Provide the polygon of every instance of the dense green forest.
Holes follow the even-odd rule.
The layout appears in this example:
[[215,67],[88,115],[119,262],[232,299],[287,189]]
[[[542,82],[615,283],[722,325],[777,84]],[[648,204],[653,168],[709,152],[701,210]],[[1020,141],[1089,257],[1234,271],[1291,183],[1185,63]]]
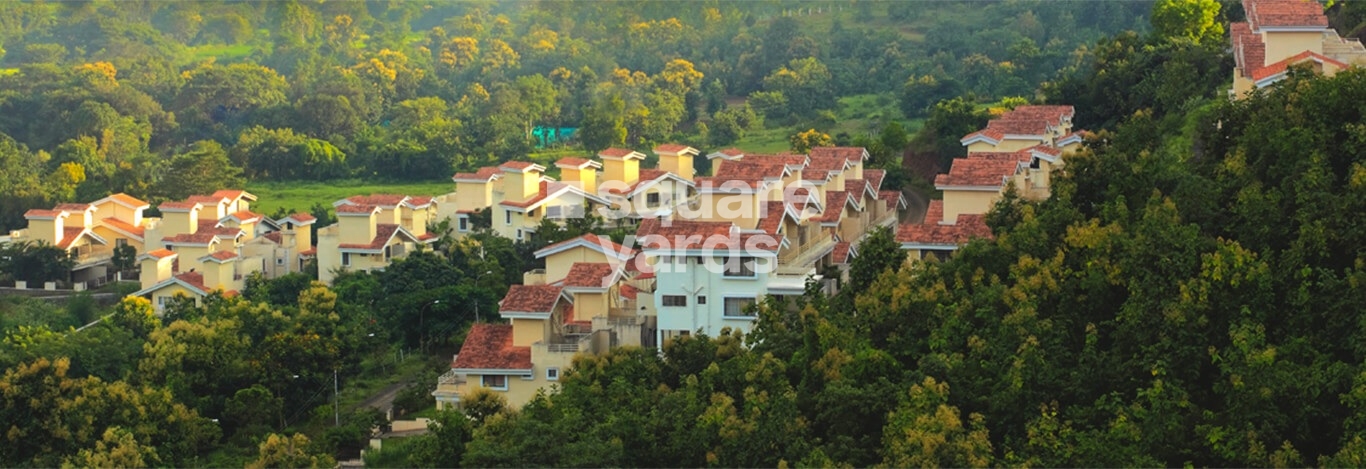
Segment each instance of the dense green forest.
[[669,2],[525,1],[348,1],[305,2],[17,1],[0,1],[0,193],[0,228],[21,228],[23,210],[56,202],[93,199],[119,191],[155,201],[256,181],[325,180],[441,180],[443,175],[538,152],[535,127],[580,129],[564,152],[594,151],[612,145],[644,146],[676,140],[705,148],[745,142],[746,135],[772,134],[785,143],[790,129],[818,129],[849,143],[890,123],[926,117],[937,100],[972,92],[980,101],[1015,96],[1033,99],[1040,84],[1083,58],[1096,39],[1128,29],[1146,29],[1147,2],[869,2],[863,1],[785,2]]
[[[1133,3],[924,2],[799,4],[822,12],[783,14],[798,5],[752,2],[686,10],[673,37],[668,17],[685,9],[649,2],[445,3],[23,3],[0,3],[7,78],[0,79],[0,169],[4,209],[107,190],[173,198],[229,176],[285,180],[383,175],[402,180],[397,161],[444,170],[533,152],[526,125],[602,125],[617,143],[715,135],[714,123],[752,115],[764,125],[818,125],[831,97],[803,92],[793,75],[829,73],[835,98],[858,92],[898,95],[907,117],[920,113],[925,126],[911,139],[883,131],[875,143],[947,152],[987,117],[983,103],[1013,96],[1077,106],[1079,126],[1097,131],[1053,180],[1053,197],[1040,203],[1006,197],[987,218],[995,239],[974,241],[951,258],[900,269],[903,253],[886,230],[864,242],[841,294],[828,298],[813,289],[798,312],[766,303],[751,336],[695,337],[666,344],[662,352],[628,348],[578,360],[553,391],[516,410],[488,394],[466,396],[464,412],[435,413],[432,433],[393,442],[366,457],[370,467],[685,466],[1096,467],[1127,466],[1358,467],[1366,464],[1366,230],[1356,216],[1366,209],[1366,72],[1356,68],[1327,79],[1302,70],[1243,101],[1223,96],[1232,65],[1222,33],[1210,28],[1242,14],[1225,7],[1211,24],[1171,23]],[[0,298],[0,466],[330,467],[336,457],[352,457],[380,417],[348,402],[335,417],[328,391],[338,375],[344,393],[382,376],[409,373],[430,384],[482,304],[484,317],[526,268],[532,245],[478,234],[409,256],[380,273],[346,273],[329,289],[300,275],[253,280],[240,296],[175,306],[160,320],[143,299],[101,308],[87,296],[66,301]],[[1008,67],[1022,88],[967,70],[975,54]],[[672,100],[686,110],[668,127],[629,112]],[[485,113],[486,106],[524,105],[548,84],[552,110]],[[429,388],[407,388],[395,405],[411,411],[430,405]],[[1034,61],[1008,58],[1017,35],[1036,46]],[[1333,7],[1333,24],[1360,25],[1360,8]],[[550,232],[549,242],[587,229],[576,225]],[[394,352],[418,348],[417,359],[394,360]],[[1032,17],[1041,37],[1021,33]],[[185,178],[157,179],[179,168]],[[586,138],[568,151],[594,147]]]

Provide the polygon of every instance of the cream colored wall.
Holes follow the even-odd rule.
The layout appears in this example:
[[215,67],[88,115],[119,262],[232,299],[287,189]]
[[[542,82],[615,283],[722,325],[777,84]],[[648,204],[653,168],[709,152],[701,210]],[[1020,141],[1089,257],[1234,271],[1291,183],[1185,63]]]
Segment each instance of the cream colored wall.
[[603,159],[604,176],[603,181],[619,181],[628,185],[633,183],[639,179],[639,161],[634,159]]
[[106,202],[97,206],[93,217],[96,220],[102,220],[105,218],[115,218],[133,225],[139,225],[141,221],[141,215],[140,211],[128,208],[113,202]]
[[58,233],[62,232],[64,225],[63,220],[59,219],[50,220],[42,219],[36,219],[32,220],[28,220],[28,231],[34,240],[40,241],[50,245],[57,243]]
[[605,293],[574,293],[574,321],[591,321],[593,317],[608,316],[608,297]]
[[[530,401],[539,389],[549,386],[550,382],[545,381],[544,370],[539,368],[533,370],[533,380],[526,380],[519,376],[507,376],[508,391],[493,391],[503,396],[510,408],[520,408]],[[482,375],[469,374],[463,391],[468,393],[482,387]]]
[[1013,152],[1021,150],[1043,143],[1051,143],[1038,140],[1012,139],[1004,139],[993,149],[987,151],[1004,152]]
[[1262,37],[1265,47],[1265,62],[1263,66],[1278,62],[1306,51],[1310,51],[1321,54],[1323,53],[1323,31],[1313,32],[1263,32]]
[[140,275],[140,289],[144,289],[149,288],[160,282],[170,278],[172,274],[171,270],[173,262],[172,258],[160,259],[147,258],[140,261],[141,272]]
[[233,278],[235,271],[235,262],[205,262],[202,269],[200,271],[203,276],[204,281],[204,285],[212,289],[218,289],[231,290],[233,286]]
[[493,190],[492,186],[497,183],[483,183],[461,182],[456,184],[456,210],[476,210],[485,208],[494,203],[492,199]]
[[349,215],[338,217],[339,243],[344,244],[366,244],[373,240],[376,235],[376,220],[374,215],[368,216],[360,216]]
[[126,236],[110,229],[102,225],[98,225],[91,231],[108,242],[108,249],[111,250],[118,245],[118,240],[123,239],[129,245],[134,247],[139,255],[144,253],[145,251],[143,242]]
[[955,222],[959,214],[986,214],[1002,196],[1000,192],[979,191],[943,190],[944,210],[943,215],[945,222]]
[[178,284],[172,283],[154,291],[149,294],[153,306],[159,313],[161,309],[162,298],[173,298],[178,295],[194,298],[196,306],[202,304],[202,297],[197,293],[187,289]]
[[546,283],[552,283],[564,279],[574,262],[604,263],[608,261],[608,257],[600,252],[584,247],[577,247],[547,256],[546,258]]
[[989,152],[996,151],[994,146],[989,143],[982,141],[977,141],[968,145],[967,153]]
[[193,233],[197,230],[198,218],[199,212],[192,210],[185,212],[163,212],[159,233],[163,237],[172,237],[181,234]]
[[192,270],[197,272],[203,270],[203,264],[199,259],[213,252],[219,243],[215,243],[208,246],[174,246],[172,250],[178,254],[180,272],[188,272]]
[[536,342],[544,340],[548,332],[548,321],[540,319],[528,319],[516,318],[510,320],[513,327],[513,346],[530,346]]
[[534,196],[539,190],[540,173],[535,171],[529,171],[524,173],[512,172],[507,172],[503,173],[504,196],[507,200],[516,201],[524,201]]

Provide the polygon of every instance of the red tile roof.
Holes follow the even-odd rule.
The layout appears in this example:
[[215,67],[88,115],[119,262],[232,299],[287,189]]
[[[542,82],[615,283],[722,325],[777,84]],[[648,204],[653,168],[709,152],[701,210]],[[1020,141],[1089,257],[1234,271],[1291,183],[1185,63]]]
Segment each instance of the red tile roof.
[[211,258],[216,260],[223,261],[232,260],[238,258],[238,256],[236,253],[229,251],[217,251],[204,257]]
[[1006,177],[1014,175],[1019,165],[1018,158],[999,158],[983,157],[981,158],[961,158],[953,160],[949,173],[938,175],[935,180],[935,186],[986,186],[997,187],[1004,186]]
[[803,170],[803,175],[802,179],[806,181],[826,181],[830,179],[831,171],[812,169],[808,168]]
[[670,172],[656,169],[641,169],[638,173],[638,177],[636,181],[624,188],[616,187],[604,187],[605,192],[620,194],[629,194],[634,193],[643,188],[655,183],[659,180],[671,174]]
[[955,246],[965,244],[973,238],[981,238],[992,239],[993,235],[985,223],[983,215],[977,214],[973,215],[963,214],[958,216],[958,223],[949,225],[939,224],[909,224],[901,225],[897,232],[897,242],[926,245]]
[[599,247],[605,251],[618,254],[625,253],[628,255],[633,251],[617,243],[613,242],[610,238],[590,233],[554,244],[541,249],[535,253],[538,258],[548,254],[541,253],[548,253],[557,249],[568,246],[577,242],[583,241]]
[[841,218],[845,207],[848,203],[848,193],[844,191],[827,191],[825,204],[823,214],[816,220],[822,223],[833,223],[838,222]]
[[[1064,118],[1069,118],[1075,114],[1073,106],[1065,105],[1027,105],[1017,107],[995,119],[990,120],[985,131],[989,132],[988,136],[998,140],[1008,134],[1013,135],[1041,136],[1047,134],[1049,126],[1056,127],[1060,126]],[[971,134],[963,139],[970,138]]]
[[499,305],[501,312],[538,313],[550,314],[561,295],[562,287],[549,285],[512,285]]
[[721,166],[715,175],[708,177],[696,178],[699,183],[709,183],[716,187],[739,184],[752,188],[761,186],[764,180],[777,180],[782,178],[786,165],[785,160],[776,158],[768,159],[748,159],[728,162]]
[[621,284],[619,291],[621,297],[626,299],[633,300],[637,299],[639,289],[629,284]]
[[903,197],[901,191],[889,190],[878,191],[878,198],[884,202],[888,210],[896,210]]
[[361,195],[349,197],[346,200],[352,204],[364,206],[368,205],[386,208],[394,207],[408,200],[409,196],[398,194],[374,194],[366,196]]
[[866,149],[862,147],[817,147],[809,149],[809,154],[812,158],[825,157],[831,157],[842,158],[852,162],[861,162],[866,154]]
[[53,218],[62,215],[62,211],[58,210],[38,209],[31,209],[25,212],[25,218]]
[[615,270],[611,264],[603,263],[574,262],[566,275],[563,285],[565,287],[588,288],[604,288],[610,286]]
[[86,211],[95,207],[93,205],[80,203],[63,203],[55,206],[53,210],[65,211],[73,213]]
[[523,172],[538,166],[537,164],[525,161],[509,161],[501,164],[498,168],[504,171]]
[[366,244],[350,243],[345,243],[339,244],[339,248],[344,249],[352,249],[375,250],[382,249],[400,228],[397,224],[382,224],[376,224],[376,235],[371,242]]
[[866,179],[849,179],[845,181],[844,189],[846,193],[856,201],[862,200],[868,194],[869,190]]
[[256,200],[256,197],[242,190],[220,190],[213,193],[211,197],[233,200],[237,200],[244,197],[250,200]]
[[242,210],[228,215],[228,217],[233,218],[241,222],[245,222],[253,220],[258,220],[264,217],[259,214],[246,210]]
[[299,252],[298,254],[301,256],[307,257],[316,255],[316,248],[311,248]]
[[1259,30],[1266,27],[1293,27],[1297,26],[1320,27],[1327,27],[1328,23],[1322,7],[1319,3],[1307,0],[1244,0],[1243,4],[1247,17],[1254,27]]
[[781,227],[786,213],[786,204],[782,201],[768,201],[765,206],[763,215],[758,222],[756,228],[769,234],[776,235]]
[[864,169],[863,175],[868,184],[872,186],[874,192],[879,192],[882,188],[882,184],[885,179],[885,170],[879,169]]
[[1298,63],[1308,60],[1315,60],[1327,64],[1331,64],[1339,68],[1346,68],[1350,65],[1331,58],[1311,51],[1304,51],[1299,54],[1266,66],[1252,72],[1252,80],[1260,80],[1270,76],[1278,74],[1287,70],[1289,66]]
[[618,159],[630,156],[634,158],[642,158],[645,156],[632,150],[619,148],[609,148],[599,152],[598,155],[605,158],[616,158]]
[[206,294],[213,290],[205,285],[202,274],[197,272],[187,272],[175,275],[174,278],[188,284],[192,287],[198,289],[201,294]]
[[848,242],[836,243],[832,253],[832,260],[837,264],[847,264],[849,259],[849,255],[851,251],[851,244]]
[[316,218],[310,214],[301,212],[299,213],[295,213],[285,218],[287,219],[291,219],[299,223],[305,223],[309,222],[316,221]]
[[149,203],[123,193],[115,193],[105,198],[107,199],[123,205],[136,208],[139,207],[147,207]]
[[939,224],[943,221],[943,200],[939,199],[934,199],[929,202],[922,224],[928,225]]
[[557,167],[566,168],[583,169],[595,165],[601,166],[591,159],[572,157],[565,157],[556,161],[555,164]]
[[452,176],[452,180],[472,180],[487,181],[495,177],[500,175],[501,171],[498,167],[483,167],[472,173],[467,172],[463,173],[457,173]]
[[170,256],[177,255],[174,251],[162,248],[164,249],[158,249],[145,253],[144,256],[159,259],[165,258]]
[[513,330],[511,324],[485,324],[479,323],[471,326],[461,349],[452,364],[452,369],[499,370],[532,370],[530,347],[513,347]]
[[810,160],[807,166],[806,170],[837,171],[842,171],[849,165],[850,161],[846,158],[838,154],[826,154],[816,155],[814,154],[810,156]]
[[1259,34],[1254,33],[1247,22],[1236,22],[1230,24],[1230,33],[1233,46],[1233,53],[1236,65],[1242,76],[1250,78],[1253,72],[1265,66],[1265,45]]
[[379,207],[372,205],[343,204],[335,207],[336,212],[340,214],[343,213],[372,213],[379,209]]
[[719,154],[729,156],[731,157],[744,156],[744,152],[737,148],[731,147],[733,148],[728,148],[714,152]]
[[671,144],[662,144],[657,146],[652,150],[656,153],[667,153],[676,154],[688,150],[692,150],[692,152],[696,152],[697,150],[689,146],[680,144]]
[[55,244],[55,246],[62,249],[66,249],[73,245],[75,241],[81,237],[85,231],[85,228],[81,227],[64,227],[61,240]]
[[543,201],[548,197],[550,193],[556,192],[566,186],[565,184],[556,182],[554,183],[542,180],[539,184],[539,190],[534,196],[522,201],[516,201],[504,200],[499,202],[499,205],[511,207],[525,208]]
[[206,205],[216,205],[226,203],[231,200],[225,197],[209,195],[193,195],[186,198],[184,202],[198,203]]
[[186,201],[168,201],[161,203],[158,207],[158,209],[163,211],[172,210],[186,210],[194,208],[197,205],[203,205],[196,202]]
[[282,233],[277,231],[273,232],[269,232],[262,236],[264,238],[273,242],[277,244],[282,244]]
[[117,218],[111,217],[100,220],[104,225],[109,228],[137,238],[142,238],[145,234],[145,228],[140,226],[135,226]]
[[644,247],[676,251],[701,249],[738,250],[749,248],[766,251],[777,251],[781,241],[775,237],[766,233],[733,233],[734,224],[730,222],[675,220],[665,227],[659,219],[646,219],[641,221],[636,233],[638,244]]
[[170,237],[163,238],[163,242],[167,243],[182,244],[207,245],[217,238],[235,238],[242,235],[242,230],[235,228],[209,228],[201,227],[194,233],[185,233]]

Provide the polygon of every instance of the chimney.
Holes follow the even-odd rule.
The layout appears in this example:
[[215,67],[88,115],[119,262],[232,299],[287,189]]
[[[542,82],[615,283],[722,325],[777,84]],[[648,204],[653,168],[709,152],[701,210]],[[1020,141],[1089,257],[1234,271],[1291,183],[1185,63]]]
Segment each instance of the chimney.
[[554,164],[561,169],[561,181],[567,184],[577,185],[588,194],[597,194],[597,169],[602,168],[602,164],[592,160],[580,158],[567,157],[561,159]]
[[198,228],[198,217],[204,205],[194,202],[165,202],[158,206],[162,214],[161,234],[165,237],[171,237],[181,234],[194,234]]
[[201,258],[203,268],[201,274],[203,275],[204,285],[210,289],[217,289],[230,290],[234,289],[234,278],[236,263],[238,257],[235,253],[228,251],[220,251]]
[[692,180],[694,176],[694,157],[700,153],[697,149],[685,145],[675,144],[663,144],[654,148],[654,152],[659,158],[658,168],[662,170],[674,173],[686,180]]
[[641,153],[625,149],[615,148],[609,148],[602,151],[597,155],[603,160],[604,174],[604,181],[616,181],[626,185],[634,184],[639,178],[639,162],[646,157]]
[[521,161],[511,161],[498,166],[503,173],[504,198],[510,201],[521,202],[534,197],[540,190],[541,177],[546,168],[533,163]]
[[344,244],[369,244],[376,235],[376,214],[380,212],[381,208],[371,205],[357,205],[348,203],[335,206],[338,219],[339,241]]
[[141,289],[146,289],[170,278],[173,273],[173,265],[178,255],[174,252],[166,249],[158,249],[146,253],[139,257],[141,269],[140,279]]
[[34,238],[48,242],[53,245],[59,244],[64,234],[64,221],[70,216],[70,212],[58,210],[31,209],[24,214],[28,222],[28,229]]

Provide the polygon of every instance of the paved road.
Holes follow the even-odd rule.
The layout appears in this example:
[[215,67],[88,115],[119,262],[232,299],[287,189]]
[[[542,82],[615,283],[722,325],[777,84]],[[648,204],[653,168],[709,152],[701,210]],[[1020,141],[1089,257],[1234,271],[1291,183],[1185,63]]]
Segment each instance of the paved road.
[[387,414],[392,407],[393,402],[397,395],[409,383],[396,383],[386,387],[376,394],[361,402],[357,407],[371,407]]

